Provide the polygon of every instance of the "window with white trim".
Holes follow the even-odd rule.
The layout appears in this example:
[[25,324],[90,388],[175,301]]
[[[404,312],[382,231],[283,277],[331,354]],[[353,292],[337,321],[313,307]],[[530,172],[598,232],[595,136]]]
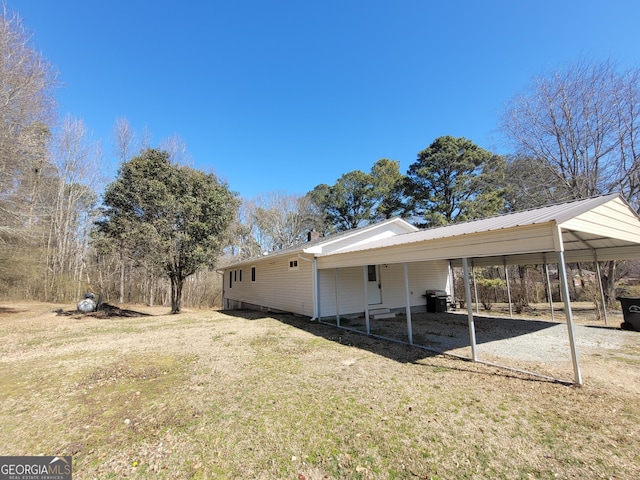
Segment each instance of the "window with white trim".
[[298,270],[298,259],[296,258],[293,258],[289,259],[289,270]]

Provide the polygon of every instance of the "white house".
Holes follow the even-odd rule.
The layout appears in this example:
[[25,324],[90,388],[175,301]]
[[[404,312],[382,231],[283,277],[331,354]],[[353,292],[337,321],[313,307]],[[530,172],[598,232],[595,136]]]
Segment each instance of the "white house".
[[400,310],[407,314],[409,344],[412,344],[411,327],[411,313],[425,308],[425,291],[429,289],[441,290],[452,296],[451,266],[462,266],[465,273],[465,292],[454,292],[457,297],[466,297],[468,308],[470,339],[473,361],[477,360],[471,295],[469,285],[469,266],[481,266],[558,263],[576,384],[582,383],[573,336],[573,323],[565,270],[565,262],[595,262],[625,259],[640,259],[640,218],[620,195],[612,194],[421,231],[403,220],[396,218],[333,236],[322,238],[291,248],[224,267],[223,307],[227,309],[252,308],[297,313],[317,320],[354,314],[364,314],[368,325],[370,313],[381,309]]
[[[364,303],[365,294],[367,308],[388,309],[404,308],[406,304],[402,264],[369,264],[344,268],[319,269],[318,257],[365,246],[371,243],[419,231],[416,227],[398,217],[375,224],[323,238],[318,238],[297,246],[224,267],[223,307],[227,309],[248,308],[290,312],[314,318],[361,313],[365,310]],[[443,289],[449,285],[449,264],[445,259],[437,262],[417,262],[410,267],[410,282],[413,287],[412,306],[425,305],[424,288]]]

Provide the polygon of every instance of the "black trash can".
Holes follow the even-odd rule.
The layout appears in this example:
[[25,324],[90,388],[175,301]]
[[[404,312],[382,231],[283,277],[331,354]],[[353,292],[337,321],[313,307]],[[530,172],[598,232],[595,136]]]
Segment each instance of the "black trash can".
[[621,303],[624,321],[621,325],[622,329],[640,331],[640,297],[616,297]]
[[427,312],[434,313],[447,312],[447,295],[446,291],[442,290],[427,290],[425,295],[427,300]]

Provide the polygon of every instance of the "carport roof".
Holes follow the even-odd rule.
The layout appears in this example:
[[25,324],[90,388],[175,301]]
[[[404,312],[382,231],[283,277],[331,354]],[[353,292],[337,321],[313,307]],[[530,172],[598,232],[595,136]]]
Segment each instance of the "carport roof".
[[395,263],[425,260],[451,260],[455,264],[462,258],[473,258],[475,265],[542,263],[546,261],[545,253],[563,251],[567,262],[593,261],[596,253],[598,260],[640,258],[640,218],[618,193],[596,197],[488,218],[408,233],[344,249],[339,252],[318,255],[320,268],[327,268],[377,263]]

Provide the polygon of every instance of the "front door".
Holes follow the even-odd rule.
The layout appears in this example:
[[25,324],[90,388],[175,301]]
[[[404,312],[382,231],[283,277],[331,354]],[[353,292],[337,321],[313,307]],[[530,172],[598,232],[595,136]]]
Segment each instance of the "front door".
[[381,291],[380,272],[379,265],[367,265],[367,279],[368,277],[367,293],[368,305],[382,304]]

